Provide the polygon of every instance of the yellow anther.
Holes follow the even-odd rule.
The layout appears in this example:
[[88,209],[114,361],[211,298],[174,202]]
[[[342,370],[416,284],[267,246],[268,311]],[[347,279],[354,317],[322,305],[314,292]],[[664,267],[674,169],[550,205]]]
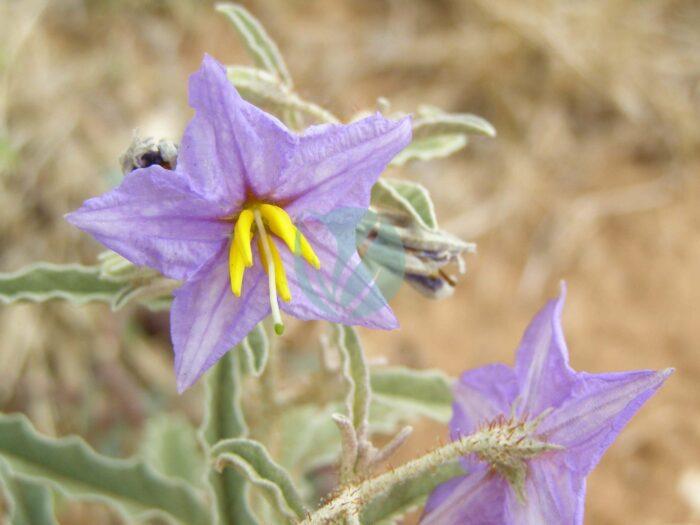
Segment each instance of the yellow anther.
[[237,297],[241,297],[243,280],[246,268],[253,266],[253,257],[251,243],[256,234],[262,265],[268,275],[271,308],[276,325],[283,326],[277,302],[279,297],[286,302],[292,301],[284,266],[278,249],[267,230],[282,239],[292,253],[299,254],[314,268],[320,269],[320,261],[308,241],[294,225],[290,217],[282,208],[268,204],[254,203],[241,211],[236,220],[229,250],[229,269],[231,289]]
[[[272,256],[274,269],[276,289],[279,295],[285,302],[289,302],[291,299],[291,294],[289,289],[285,270],[279,253],[274,242],[268,237],[269,246]],[[263,244],[262,237],[258,237],[258,246],[263,266],[266,272],[269,272],[269,267]]]
[[232,240],[230,247],[229,258],[229,268],[231,287],[233,294],[240,298],[242,287],[242,283],[245,270],[245,265],[239,249],[235,240]]
[[[273,205],[263,204],[260,207],[260,213],[272,232],[283,240],[292,253],[299,254],[312,266],[318,270],[320,267],[320,261],[311,246],[301,232],[297,230],[288,214],[281,208]],[[297,242],[299,247],[297,250]]]
[[[251,244],[252,238],[251,231],[251,227],[254,221],[254,213],[249,209],[244,209],[239,215],[234,228],[234,235],[233,244],[237,245],[239,253],[241,254],[242,260],[246,267],[251,267],[253,263]],[[231,247],[231,254],[233,254],[233,246]]]

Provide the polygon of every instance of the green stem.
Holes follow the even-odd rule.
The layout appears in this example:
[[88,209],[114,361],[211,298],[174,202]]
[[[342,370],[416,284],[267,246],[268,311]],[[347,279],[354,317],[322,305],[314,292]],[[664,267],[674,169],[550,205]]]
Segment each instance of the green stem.
[[405,481],[428,473],[439,465],[452,461],[468,454],[481,451],[490,445],[484,441],[482,436],[475,434],[436,449],[429,453],[373,478],[367,480],[356,485],[345,488],[338,496],[300,523],[300,525],[320,525],[329,523],[346,513],[348,508],[359,507],[361,502],[365,504],[369,503],[373,497],[386,491],[399,481]]
[[[206,402],[205,419],[202,426],[201,435],[208,454],[210,448],[223,439],[246,436],[248,431],[241,405],[242,383],[240,365],[236,351],[232,350],[226,354],[208,374],[206,381]],[[232,469],[219,473],[212,468],[208,475],[208,482],[213,499],[213,507],[216,517],[214,522],[218,525],[253,525],[257,523],[247,503],[248,484],[244,477]]]

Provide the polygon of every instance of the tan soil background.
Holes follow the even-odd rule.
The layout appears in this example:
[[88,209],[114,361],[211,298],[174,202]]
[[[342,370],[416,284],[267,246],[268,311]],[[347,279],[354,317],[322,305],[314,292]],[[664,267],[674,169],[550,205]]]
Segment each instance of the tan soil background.
[[[373,0],[351,1],[266,0],[245,2],[280,44],[301,94],[347,117],[385,95],[397,110],[413,111],[420,102],[486,116],[500,131],[496,140],[478,139],[450,160],[413,164],[402,173],[430,188],[442,227],[480,245],[454,297],[438,302],[422,298],[406,286],[392,302],[403,328],[398,333],[363,333],[370,353],[415,367],[438,367],[451,374],[492,361],[511,363],[520,334],[535,311],[565,278],[570,289],[564,321],[573,367],[593,372],[674,366],[678,371],[630,424],[588,480],[587,524],[700,524],[700,232],[700,3],[690,0],[491,1],[485,0]],[[116,180],[117,158],[129,142],[133,130],[177,138],[188,117],[186,79],[206,51],[227,63],[249,63],[230,25],[205,2],[177,1],[0,0],[0,271],[9,271],[35,260],[92,262],[100,247],[61,220],[62,215]],[[112,315],[105,306],[74,307],[52,304],[0,307],[0,405],[3,411],[24,410],[41,430],[58,435],[78,431],[105,452],[124,453],[136,447],[139,426],[148,415],[163,409],[196,412],[198,391],[178,399],[174,394],[166,319],[132,309]],[[60,516],[64,524],[119,523],[98,505],[71,505]],[[422,423],[401,454],[409,458],[445,438],[445,428]]]

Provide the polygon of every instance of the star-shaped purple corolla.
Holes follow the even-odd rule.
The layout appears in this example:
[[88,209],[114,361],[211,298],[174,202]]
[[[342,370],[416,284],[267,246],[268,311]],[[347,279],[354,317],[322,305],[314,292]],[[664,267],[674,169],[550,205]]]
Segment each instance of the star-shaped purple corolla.
[[318,125],[299,135],[289,131],[279,120],[242,99],[228,80],[224,67],[206,55],[200,69],[190,77],[189,101],[196,114],[185,130],[175,171],[153,166],[129,173],[117,188],[85,202],[81,208],[67,216],[67,220],[137,265],[153,267],[169,278],[186,281],[176,292],[170,315],[178,391],[186,390],[225,353],[242,340],[254,326],[271,313],[279,325],[279,308],[302,320],[323,319],[338,323],[394,330],[399,325],[368,271],[362,265],[355,247],[355,226],[369,206],[371,188],[385,167],[411,140],[410,117],[392,121],[377,114],[347,125]]
[[421,525],[580,525],[583,521],[586,478],[624,426],[648,398],[653,395],[672,371],[639,371],[599,374],[577,372],[571,369],[560,320],[566,291],[563,286],[560,298],[549,302],[538,314],[527,329],[519,347],[514,369],[498,363],[462,373],[454,388],[455,399],[450,427],[453,440],[484,428],[507,428],[509,435],[529,428],[533,439],[558,447],[522,460],[524,476],[519,484],[497,458],[472,455],[461,460],[468,474],[446,482],[433,492],[425,507]]

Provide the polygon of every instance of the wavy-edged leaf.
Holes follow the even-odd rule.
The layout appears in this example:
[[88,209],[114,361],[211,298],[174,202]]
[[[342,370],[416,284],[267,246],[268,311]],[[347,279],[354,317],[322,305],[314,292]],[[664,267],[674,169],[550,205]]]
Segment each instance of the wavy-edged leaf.
[[460,133],[467,134],[475,134],[496,137],[496,131],[493,125],[484,118],[472,114],[464,113],[446,113],[435,110],[432,114],[428,114],[417,118],[413,121],[413,135],[414,139],[421,139],[427,137]]
[[18,301],[44,302],[53,299],[63,299],[78,304],[83,304],[91,301],[110,302],[128,287],[128,283],[108,279],[101,276],[99,267],[70,264],[63,265],[44,262],[37,262],[12,273],[0,273],[0,303],[12,303]]
[[135,279],[135,280],[128,283],[126,287],[116,294],[111,302],[111,308],[115,311],[120,309],[132,302],[137,302],[151,309],[155,306],[162,305],[162,301],[170,299],[166,304],[170,305],[172,298],[172,293],[179,283],[176,281],[163,277],[154,275]]
[[15,474],[24,478],[49,484],[54,489],[71,497],[102,502],[113,506],[125,516],[135,517],[156,514],[168,516],[188,525],[207,525],[211,523],[210,516],[195,490],[182,481],[164,477],[142,462],[109,458],[96,453],[81,439],[75,436],[58,439],[48,438],[37,433],[25,416],[18,414],[0,415],[0,456]]
[[[206,391],[205,413],[200,432],[203,441],[208,448],[225,439],[246,436],[247,429],[241,404],[242,382],[238,352],[229,350],[207,374],[205,379]],[[207,480],[213,499],[213,512],[216,525],[256,525],[257,521],[249,506],[248,499],[248,485],[244,477],[234,470],[229,469],[219,473],[211,469]]]
[[358,436],[362,437],[366,436],[371,395],[369,373],[364,357],[363,351],[356,330],[352,327],[333,323],[333,340],[341,352],[343,367],[343,375],[349,386],[346,399],[349,417],[357,431]]
[[204,420],[200,429],[206,443],[211,446],[224,439],[245,436],[248,431],[245,421],[241,404],[241,384],[242,380],[236,351],[229,351],[218,362],[206,376],[206,400]]
[[422,226],[431,229],[437,228],[437,220],[432,200],[427,189],[418,183],[396,179],[380,178],[372,188],[371,203],[376,208],[408,214]]
[[262,325],[258,324],[253,328],[240,345],[239,352],[242,362],[246,371],[254,377],[260,377],[264,370],[268,360],[269,354],[269,343],[267,335]]
[[453,398],[450,379],[441,372],[434,370],[417,370],[401,367],[388,367],[371,371],[371,385],[374,399],[393,407],[406,410],[426,416],[442,422],[448,421],[451,416]]
[[171,297],[171,293],[177,285],[177,282],[163,277],[154,269],[135,265],[125,258],[110,250],[99,253],[98,258],[101,278],[111,281],[119,281],[124,283],[124,287],[110,300],[111,309],[117,311],[132,301],[137,301],[150,309],[154,309],[153,306],[160,298]]
[[245,476],[248,481],[263,490],[278,511],[292,522],[298,519],[302,519],[307,513],[303,500],[297,492],[287,471],[273,460],[263,445],[255,440],[240,438],[236,438],[221,442],[212,449],[212,454],[215,458],[216,468],[221,471],[228,467],[232,467]]
[[237,89],[242,96],[251,102],[263,105],[283,106],[291,104],[289,100],[293,93],[286,87],[276,75],[265,70],[249,66],[233,65],[226,68],[228,79]]
[[107,250],[100,253],[97,258],[99,262],[100,274],[102,278],[117,281],[128,281],[138,276],[145,271],[156,273],[154,270],[138,267],[122,256],[110,250]]
[[466,113],[447,113],[435,107],[429,106],[421,106],[418,111],[418,117],[413,120],[413,141],[391,161],[393,165],[402,165],[411,160],[427,160],[446,157],[462,149],[468,142],[468,135],[477,134],[492,137],[496,136],[496,130],[488,121],[478,116]]
[[144,433],[140,443],[141,454],[145,461],[166,476],[181,479],[193,485],[201,485],[204,469],[205,460],[197,440],[196,431],[187,420],[180,416],[171,414],[161,414],[148,420],[145,426]]
[[281,113],[285,110],[299,111],[321,122],[334,123],[340,122],[331,112],[311,102],[302,99],[287,86],[271,73],[257,68],[245,66],[228,66],[227,71],[227,76],[245,99],[259,106],[264,106],[272,109],[277,113]]
[[391,164],[395,166],[401,166],[410,160],[415,160],[426,161],[434,159],[447,157],[455,153],[463,148],[467,145],[468,141],[467,137],[463,134],[441,134],[438,135],[416,138],[392,160]]
[[277,46],[267,33],[260,22],[247,10],[241,5],[230,3],[221,3],[216,5],[216,9],[228,17],[241,37],[247,49],[258,66],[274,74],[287,86],[292,86],[292,80],[287,67]]
[[14,474],[4,463],[0,460],[0,484],[4,490],[5,499],[9,506],[8,525],[59,525],[54,515],[53,496],[50,490],[45,486],[36,482],[28,480]]
[[465,473],[458,462],[452,462],[438,466],[427,474],[395,485],[385,492],[376,497],[363,508],[360,518],[361,523],[367,525],[385,525],[392,524],[400,517],[424,504],[427,498],[434,489],[441,484]]

